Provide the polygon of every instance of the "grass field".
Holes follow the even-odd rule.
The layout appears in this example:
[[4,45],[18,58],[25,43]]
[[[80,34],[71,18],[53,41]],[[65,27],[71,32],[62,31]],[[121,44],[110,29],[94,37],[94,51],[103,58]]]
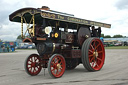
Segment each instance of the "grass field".
[[128,49],[128,46],[112,46],[110,47],[105,47],[105,49]]

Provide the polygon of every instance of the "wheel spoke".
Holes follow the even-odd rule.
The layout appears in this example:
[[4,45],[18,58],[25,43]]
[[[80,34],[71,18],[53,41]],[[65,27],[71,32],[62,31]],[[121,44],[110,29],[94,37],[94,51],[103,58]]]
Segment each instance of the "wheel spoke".
[[51,65],[54,65],[56,63],[52,62],[51,61]]
[[32,63],[30,64],[29,62],[28,65],[32,65]]
[[31,69],[33,68],[28,68],[29,71],[33,70]]
[[64,67],[63,66],[62,64],[60,69]]
[[94,59],[94,57],[92,57],[90,61],[90,64]]
[[36,62],[35,59],[37,58],[33,57],[33,61]]
[[28,67],[28,69],[32,68],[33,67]]
[[95,50],[93,46],[94,45],[90,45],[93,51]]
[[33,68],[33,74],[35,74],[35,68]]
[[38,60],[36,57],[35,62]]
[[37,67],[34,68],[38,71],[39,68]]
[[92,54],[90,55],[89,56],[89,57],[93,57],[93,54]]
[[58,56],[57,56],[54,61],[55,61],[56,65],[58,62],[59,61]]
[[62,60],[60,60],[59,64],[62,64]]
[[89,49],[89,52],[92,53],[93,53],[93,51]]
[[104,51],[98,51],[98,53],[102,53]]
[[94,48],[96,49],[101,45],[99,44]]
[[56,63],[58,64],[59,61],[58,57]]
[[37,62],[39,63],[36,63],[36,67],[41,66],[41,63]]
[[101,59],[97,57],[98,60],[102,62],[102,59]]
[[33,75],[34,69],[34,68],[32,67],[31,72]]
[[29,61],[32,62],[32,59],[30,57]]
[[99,64],[98,66],[97,62],[95,62],[98,68],[99,68]]
[[34,68],[34,72],[36,72],[35,66]]
[[41,66],[37,66],[38,70]]
[[94,62],[91,62],[91,67],[94,67]]
[[[93,47],[94,45],[94,50],[98,49],[97,48],[97,44],[96,46],[97,42],[96,44],[97,41],[94,41]],[[99,45],[99,42],[98,43]]]
[[50,71],[54,71],[56,69],[54,68]]
[[35,57],[32,57],[32,61],[35,62]]
[[95,42],[97,41],[93,41],[93,46],[95,46]]
[[56,75],[58,74],[58,70],[57,68]]
[[61,63],[62,61],[62,59],[58,57],[58,62],[56,63]]
[[55,59],[51,61],[54,62],[52,63],[56,64]]

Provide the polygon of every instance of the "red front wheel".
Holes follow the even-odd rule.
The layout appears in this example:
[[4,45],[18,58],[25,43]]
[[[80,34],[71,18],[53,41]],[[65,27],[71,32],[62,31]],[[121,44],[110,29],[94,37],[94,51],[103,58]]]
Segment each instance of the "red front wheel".
[[89,39],[85,40],[82,46],[82,62],[85,68],[89,71],[96,71],[100,70],[103,66],[105,58],[105,52],[103,44],[100,39],[96,38],[87,38]]
[[55,78],[59,78],[60,77],[64,74],[65,70],[65,60],[63,56],[58,54],[54,54],[54,56],[53,54],[49,60],[48,65],[48,71],[50,75],[51,76]]
[[41,63],[41,61],[40,57],[36,54],[32,54],[30,55],[26,58],[25,65],[25,70],[29,75],[34,76],[40,73],[41,69],[42,69],[41,65],[40,61]]

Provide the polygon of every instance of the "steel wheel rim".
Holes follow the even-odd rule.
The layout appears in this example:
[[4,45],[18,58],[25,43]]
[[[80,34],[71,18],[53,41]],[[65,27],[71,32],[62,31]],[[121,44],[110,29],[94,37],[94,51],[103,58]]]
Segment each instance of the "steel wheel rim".
[[63,57],[58,55],[55,55],[54,58],[52,58],[50,65],[50,69],[53,76],[56,77],[61,77],[65,71],[65,61]]
[[105,57],[105,52],[104,47],[102,43],[99,39],[96,39],[92,40],[92,41],[89,46],[88,56],[90,65],[94,70],[100,70],[102,67],[104,63]]
[[41,67],[40,62],[41,61],[39,57],[35,55],[33,55],[29,57],[27,61],[27,65],[26,63],[27,67],[27,69],[30,74],[32,75],[36,75],[41,71]]

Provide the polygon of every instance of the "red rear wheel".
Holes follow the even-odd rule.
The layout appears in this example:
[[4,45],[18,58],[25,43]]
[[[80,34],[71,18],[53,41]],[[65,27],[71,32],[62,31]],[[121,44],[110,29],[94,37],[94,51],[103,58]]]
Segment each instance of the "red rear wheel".
[[83,44],[82,49],[82,62],[85,68],[89,71],[96,71],[100,70],[103,66],[105,58],[105,52],[103,44],[100,39],[96,38],[89,38],[86,40],[85,41]]
[[42,68],[40,63],[41,61],[40,57],[36,54],[32,54],[28,56],[25,62],[25,69],[28,74],[32,76],[34,76],[40,73],[40,72]]
[[49,60],[48,66],[48,70],[50,75],[51,76],[55,78],[59,78],[60,77],[64,74],[65,70],[65,60],[63,56],[58,54],[54,54],[54,56],[53,54]]

